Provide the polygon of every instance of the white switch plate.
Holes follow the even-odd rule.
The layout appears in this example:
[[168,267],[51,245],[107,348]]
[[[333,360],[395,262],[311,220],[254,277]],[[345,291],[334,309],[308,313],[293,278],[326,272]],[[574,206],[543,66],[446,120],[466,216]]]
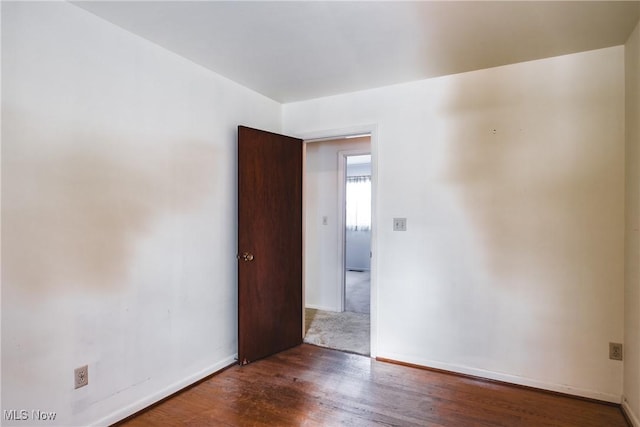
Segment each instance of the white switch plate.
[[406,218],[394,218],[393,221],[393,230],[396,231],[406,231]]

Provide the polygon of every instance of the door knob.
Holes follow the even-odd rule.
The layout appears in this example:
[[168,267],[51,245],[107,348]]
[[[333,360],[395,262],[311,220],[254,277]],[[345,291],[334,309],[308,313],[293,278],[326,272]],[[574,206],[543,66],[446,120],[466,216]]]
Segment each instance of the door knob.
[[237,255],[237,259],[240,260],[244,260],[242,261],[248,262],[252,261],[254,259],[254,255],[248,252],[244,252],[241,254]]

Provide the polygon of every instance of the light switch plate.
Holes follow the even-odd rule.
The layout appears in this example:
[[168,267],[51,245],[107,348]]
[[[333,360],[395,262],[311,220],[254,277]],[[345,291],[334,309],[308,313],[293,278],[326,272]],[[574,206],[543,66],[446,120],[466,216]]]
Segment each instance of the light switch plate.
[[406,218],[394,218],[393,221],[393,230],[396,231],[406,231]]

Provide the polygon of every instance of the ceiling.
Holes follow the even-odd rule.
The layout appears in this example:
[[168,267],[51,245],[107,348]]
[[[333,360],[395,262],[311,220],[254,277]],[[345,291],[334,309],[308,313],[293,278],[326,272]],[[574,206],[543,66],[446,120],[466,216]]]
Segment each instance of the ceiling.
[[213,71],[280,102],[290,102],[560,55],[624,44],[638,21],[640,14],[640,1],[522,1],[425,1],[421,2],[379,1],[283,1],[81,1],[74,4]]

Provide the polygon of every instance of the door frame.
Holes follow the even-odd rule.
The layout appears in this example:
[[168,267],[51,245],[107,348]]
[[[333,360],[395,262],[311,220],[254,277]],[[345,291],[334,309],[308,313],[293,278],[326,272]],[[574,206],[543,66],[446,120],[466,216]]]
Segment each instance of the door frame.
[[[377,241],[377,219],[378,159],[378,124],[367,124],[335,129],[331,129],[309,132],[291,132],[304,141],[304,147],[308,143],[318,142],[364,134],[370,134],[371,174],[371,249],[372,255],[371,259],[370,284],[371,297],[370,306],[370,358],[377,358],[377,337],[378,323],[377,312],[378,302],[377,274],[378,270]],[[305,222],[307,213],[305,207],[304,181],[306,176],[305,160],[303,162],[303,224]],[[305,257],[303,244],[303,310],[305,305],[304,278],[304,263]],[[343,250],[342,262],[344,265],[344,247]],[[303,225],[303,243],[305,240]],[[342,287],[344,293],[344,283]]]

